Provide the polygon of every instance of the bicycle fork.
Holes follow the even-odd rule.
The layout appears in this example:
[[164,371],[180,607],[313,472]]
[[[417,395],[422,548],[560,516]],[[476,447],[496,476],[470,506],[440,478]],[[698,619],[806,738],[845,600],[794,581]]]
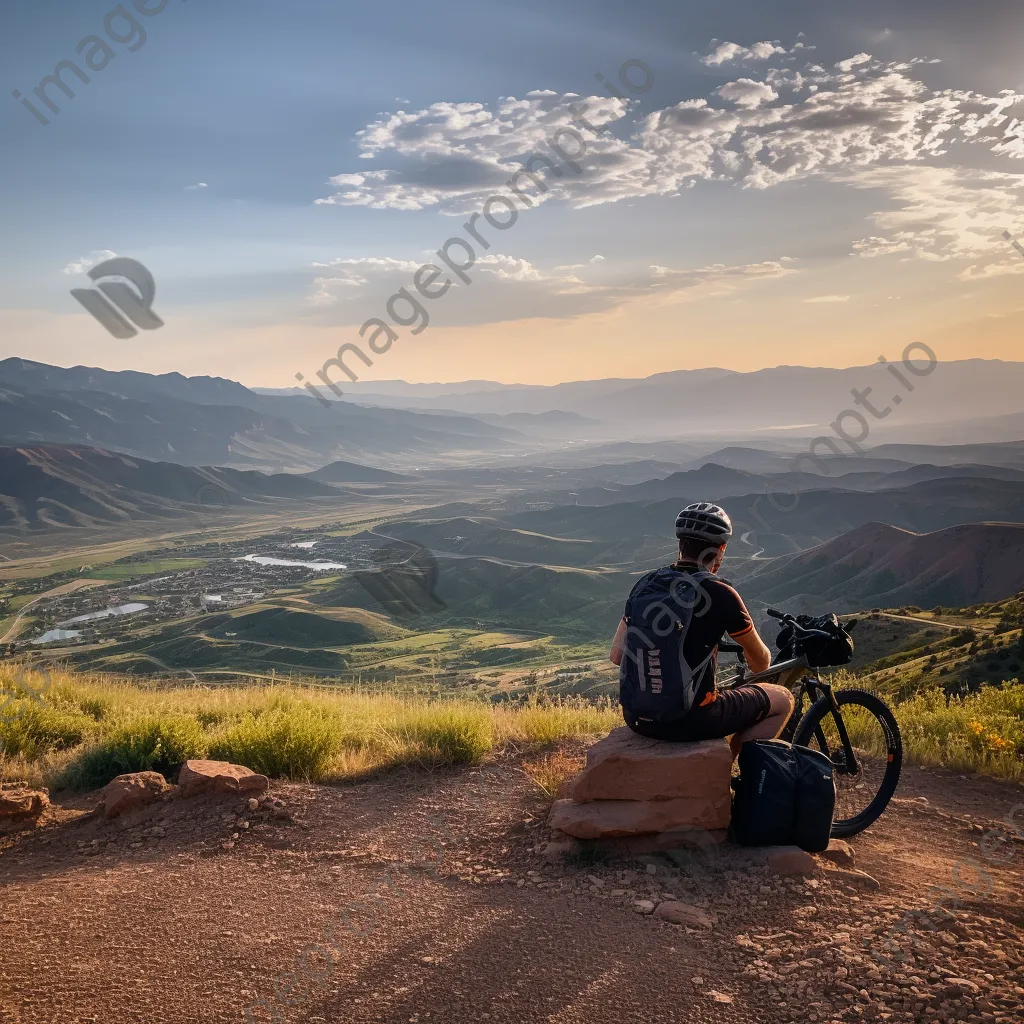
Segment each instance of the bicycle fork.
[[[828,698],[844,755],[844,774],[854,775],[859,774],[860,768],[836,697],[831,684],[824,683],[819,679],[806,678],[803,686],[811,697],[812,707],[818,698],[819,693]],[[823,736],[819,736],[819,741],[826,747]],[[830,752],[831,759],[835,762],[834,755]]]

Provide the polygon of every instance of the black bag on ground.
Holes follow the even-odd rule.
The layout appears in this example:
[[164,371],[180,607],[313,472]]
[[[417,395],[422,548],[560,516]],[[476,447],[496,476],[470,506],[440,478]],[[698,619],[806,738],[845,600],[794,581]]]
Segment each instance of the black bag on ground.
[[[853,659],[854,647],[853,639],[839,621],[834,613],[821,616],[796,615],[796,621],[800,626],[823,631],[829,634],[828,638],[817,636],[804,637],[799,640],[799,653],[804,654],[812,667],[828,667],[848,664]],[[791,645],[794,630],[788,623],[780,631],[776,639],[776,646],[782,652]]]
[[780,740],[754,740],[743,744],[738,760],[740,775],[735,786],[731,828],[736,842],[748,846],[795,845],[809,852],[820,852],[828,847],[835,805],[835,788],[833,766],[826,756],[817,751]]

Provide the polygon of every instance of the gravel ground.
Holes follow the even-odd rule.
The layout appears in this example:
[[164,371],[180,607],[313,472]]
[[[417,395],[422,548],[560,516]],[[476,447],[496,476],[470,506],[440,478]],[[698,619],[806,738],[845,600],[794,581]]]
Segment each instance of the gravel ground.
[[[544,858],[546,800],[513,759],[458,772],[401,774],[346,787],[282,784],[254,811],[244,800],[207,798],[159,803],[124,821],[105,823],[89,815],[90,798],[57,802],[36,831],[0,838],[0,1020],[5,1024],[141,1024],[456,1022],[588,1024],[695,1021],[745,1023],[892,1021],[1019,1022],[1024,1004],[1022,867],[1024,843],[1007,838],[982,880],[966,861],[992,853],[983,836],[990,827],[1009,838],[1012,829],[999,821],[1024,800],[1022,787],[910,767],[895,801],[877,825],[852,841],[862,878],[824,863],[812,878],[776,878],[729,847],[711,859],[653,857],[549,863]],[[675,901],[697,909],[693,929],[638,910]],[[938,886],[947,886],[960,901],[942,910]]]

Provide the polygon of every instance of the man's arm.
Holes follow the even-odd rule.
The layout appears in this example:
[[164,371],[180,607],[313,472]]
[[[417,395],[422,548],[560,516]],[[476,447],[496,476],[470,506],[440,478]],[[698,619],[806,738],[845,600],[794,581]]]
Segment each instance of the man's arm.
[[771,652],[759,636],[743,600],[731,585],[728,589],[735,600],[728,607],[726,630],[731,638],[743,648],[746,663],[754,674],[765,670],[771,665]]
[[626,619],[623,617],[620,621],[612,642],[611,650],[609,655],[611,662],[617,666],[621,664],[627,629]]
[[771,652],[760,637],[755,628],[752,624],[749,629],[741,635],[732,638],[743,647],[746,663],[752,672],[757,673],[766,670],[771,665]]

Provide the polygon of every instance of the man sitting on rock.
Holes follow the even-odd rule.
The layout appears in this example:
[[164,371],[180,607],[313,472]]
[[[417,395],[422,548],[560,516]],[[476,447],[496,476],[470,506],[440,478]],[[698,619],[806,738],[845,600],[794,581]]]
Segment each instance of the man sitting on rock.
[[646,574],[632,589],[609,656],[620,669],[620,699],[626,724],[640,735],[667,741],[692,741],[730,736],[734,758],[747,740],[777,737],[794,709],[793,695],[785,687],[769,684],[747,684],[720,691],[716,689],[716,659],[719,640],[725,632],[743,648],[747,665],[755,674],[769,668],[772,655],[756,631],[742,598],[732,586],[716,575],[733,531],[729,515],[717,505],[702,501],[685,507],[678,515],[675,526],[680,558],[672,565]]

